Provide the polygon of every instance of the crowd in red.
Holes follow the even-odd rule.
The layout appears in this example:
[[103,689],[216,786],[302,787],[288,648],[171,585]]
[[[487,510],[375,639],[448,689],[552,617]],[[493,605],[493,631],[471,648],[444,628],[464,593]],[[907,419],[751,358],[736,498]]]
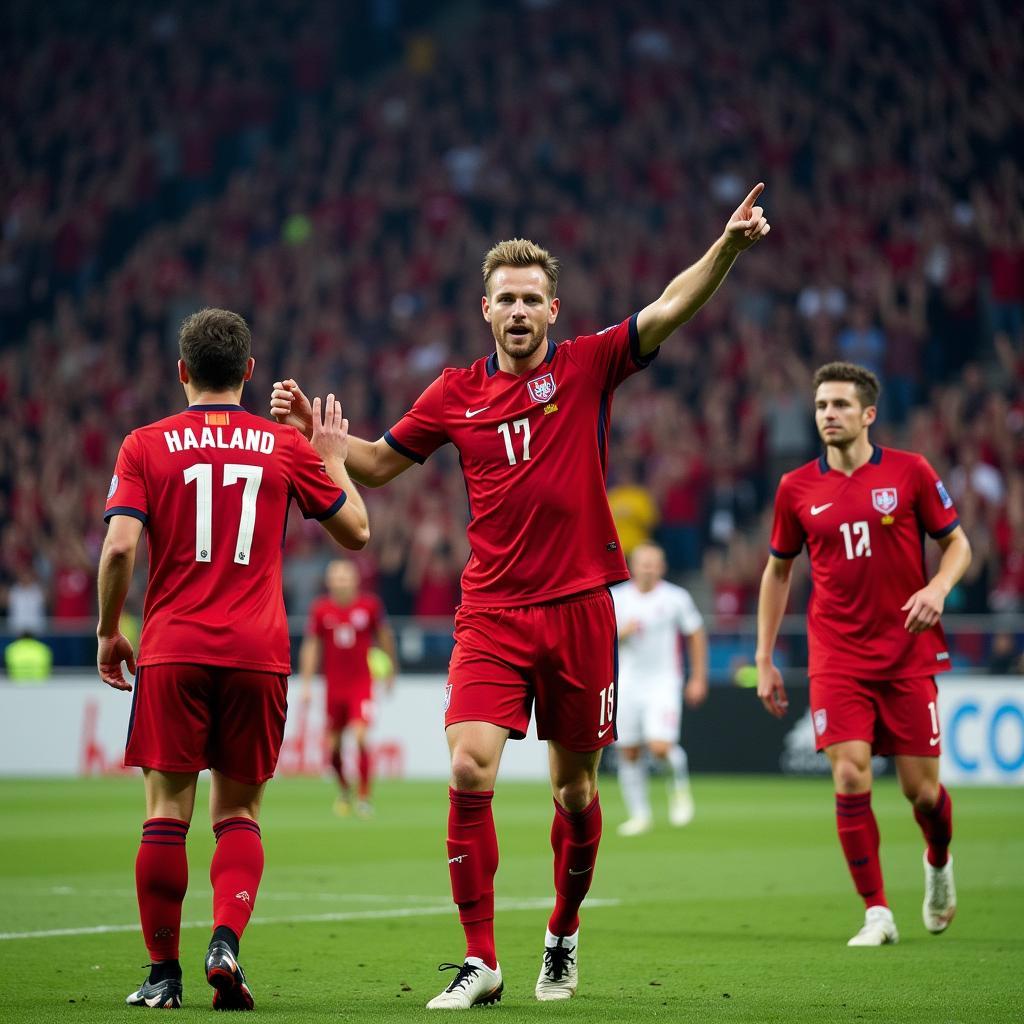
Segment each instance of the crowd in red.
[[[175,371],[177,324],[200,305],[239,310],[252,324],[257,370],[244,401],[263,413],[273,380],[295,375],[310,393],[339,392],[356,434],[379,437],[444,366],[472,362],[493,344],[479,311],[479,259],[495,240],[521,234],[549,247],[564,263],[556,340],[601,327],[639,309],[707,246],[753,181],[764,179],[772,237],[741,263],[714,302],[615,398],[610,484],[632,491],[631,528],[660,538],[675,574],[704,572],[720,622],[752,611],[777,475],[816,453],[809,380],[816,364],[845,357],[877,370],[884,389],[875,441],[923,451],[948,482],[975,550],[975,564],[950,603],[957,611],[1024,610],[1024,164],[1019,130],[1024,103],[1015,79],[1024,63],[1024,11],[1010,2],[811,5],[781,0],[751,34],[744,2],[675,9],[651,0],[626,5],[528,0],[487,10],[454,29],[371,20],[380,5],[313,3],[278,3],[269,13],[226,2],[183,14],[91,10],[88,22],[15,4],[22,31],[1,43],[5,130],[0,135],[0,578],[12,604],[34,588],[55,619],[90,618],[104,495],[119,442],[131,428],[181,406]],[[394,614],[449,615],[457,602],[466,510],[456,453],[447,450],[368,498],[375,535],[361,566]],[[290,610],[300,614],[319,586],[327,552],[300,519],[289,530],[286,582]]]

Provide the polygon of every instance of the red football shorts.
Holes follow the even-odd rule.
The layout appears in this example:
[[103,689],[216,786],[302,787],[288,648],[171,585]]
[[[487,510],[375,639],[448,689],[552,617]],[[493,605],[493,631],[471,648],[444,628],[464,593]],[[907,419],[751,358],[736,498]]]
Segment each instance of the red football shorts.
[[326,715],[328,731],[340,732],[353,723],[362,722],[368,726],[372,725],[374,705],[371,689],[339,690],[333,691],[328,687],[326,703]]
[[919,677],[890,680],[859,680],[847,676],[814,676],[810,680],[810,702],[817,749],[821,750],[833,744],[851,740],[862,740],[871,744],[872,754],[883,755],[938,756],[941,751],[937,702],[938,690],[933,677]]
[[255,785],[265,782],[274,774],[283,738],[287,708],[287,676],[226,667],[185,664],[162,664],[140,667],[136,677],[124,764],[164,771],[190,773],[210,767],[239,782]]
[[444,705],[446,727],[462,721],[483,721],[509,729],[512,738],[524,738],[534,704],[538,738],[553,740],[572,751],[591,752],[611,744],[615,738],[615,694],[617,674],[617,633],[612,598],[605,587],[558,601],[516,608],[483,608],[460,606],[455,619],[455,646],[450,665]]

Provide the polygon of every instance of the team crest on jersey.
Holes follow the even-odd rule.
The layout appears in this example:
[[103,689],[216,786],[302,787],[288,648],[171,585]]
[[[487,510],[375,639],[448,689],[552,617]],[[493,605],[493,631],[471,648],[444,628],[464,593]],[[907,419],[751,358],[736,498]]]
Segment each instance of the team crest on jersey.
[[113,474],[109,487],[107,498],[109,500],[113,496],[117,489],[119,482],[118,474]]
[[358,630],[365,629],[369,622],[369,614],[364,608],[355,608],[351,614],[350,618],[352,626]]
[[531,398],[537,404],[547,404],[556,392],[556,385],[552,373],[549,372],[540,377],[532,379],[526,384]]
[[827,726],[827,714],[825,709],[819,709],[813,713],[813,720],[815,733],[820,736],[824,734]]
[[898,504],[897,488],[880,488],[872,490],[872,504],[875,510],[886,516],[890,515],[896,508]]

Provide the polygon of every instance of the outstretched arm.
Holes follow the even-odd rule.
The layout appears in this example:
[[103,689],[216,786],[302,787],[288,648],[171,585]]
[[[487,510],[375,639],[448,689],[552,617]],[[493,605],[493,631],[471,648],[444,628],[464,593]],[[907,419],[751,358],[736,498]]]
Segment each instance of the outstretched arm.
[[691,318],[715,292],[728,273],[740,252],[749,248],[770,232],[762,207],[754,205],[765,186],[759,182],[731,216],[722,235],[699,260],[672,280],[660,297],[642,310],[637,319],[640,355],[648,355],[680,326]]
[[[413,460],[401,455],[382,438],[373,442],[349,435],[345,465],[353,480],[362,485],[374,487],[383,485],[414,464]],[[271,415],[279,422],[294,426],[310,440],[313,432],[313,416],[311,404],[293,378],[274,383],[271,399]]]

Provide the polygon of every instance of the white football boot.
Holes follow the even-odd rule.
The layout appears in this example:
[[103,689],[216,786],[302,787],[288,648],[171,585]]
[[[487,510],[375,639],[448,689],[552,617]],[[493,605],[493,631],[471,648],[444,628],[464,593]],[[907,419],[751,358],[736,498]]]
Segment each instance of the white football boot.
[[953,918],[957,909],[956,894],[951,855],[943,867],[937,868],[929,863],[926,850],[924,857],[925,885],[925,895],[923,905],[923,919],[926,929],[933,934],[941,933],[946,929]]
[[547,930],[545,934],[545,946],[540,973],[535,988],[535,997],[541,1001],[568,1000],[574,996],[578,983],[577,951],[578,947],[579,929],[574,934],[567,936],[556,936]]
[[650,831],[653,826],[653,821],[651,815],[641,815],[632,817],[628,819],[617,827],[617,835],[628,837],[640,835]]
[[695,809],[692,794],[688,786],[680,786],[674,788],[670,798],[669,819],[671,826],[682,827],[688,825],[694,819]]
[[464,1010],[474,1006],[484,1006],[496,1004],[500,1001],[503,989],[503,981],[499,964],[493,971],[487,967],[482,960],[476,957],[467,957],[462,965],[452,964],[443,964],[439,966],[438,971],[453,969],[458,971],[456,977],[442,992],[427,1003],[425,1008],[436,1009]]
[[848,941],[847,945],[852,947],[867,946],[879,946],[887,944],[895,944],[900,940],[892,912],[888,907],[878,905],[867,908],[865,915],[865,922],[859,932]]

